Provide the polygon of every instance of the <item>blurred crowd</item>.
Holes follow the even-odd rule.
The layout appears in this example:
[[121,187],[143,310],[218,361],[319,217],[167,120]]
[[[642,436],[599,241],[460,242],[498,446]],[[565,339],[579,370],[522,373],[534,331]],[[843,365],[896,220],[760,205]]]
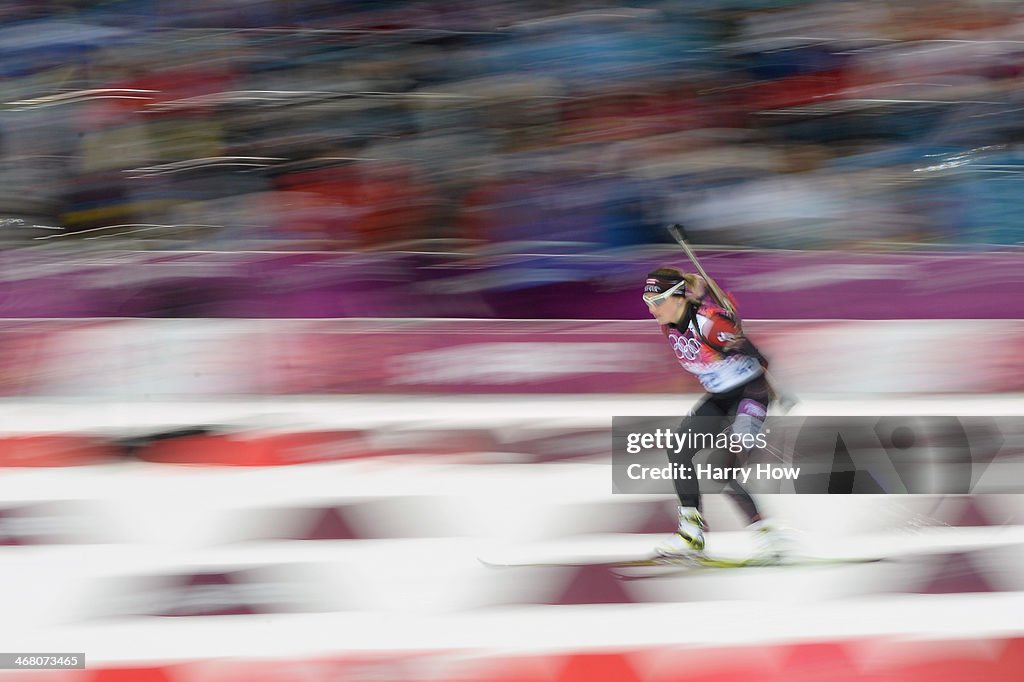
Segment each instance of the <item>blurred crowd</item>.
[[741,0],[598,2],[526,0],[413,1],[237,0],[42,0],[0,5],[0,240],[8,247],[102,239],[135,247],[234,250],[393,250],[421,239],[490,246],[558,243],[571,253],[665,242],[663,224],[684,221],[700,243],[800,249],[923,245],[1016,244],[1024,236],[1021,139],[1024,135],[1024,10],[1018,2],[991,0],[944,2]]

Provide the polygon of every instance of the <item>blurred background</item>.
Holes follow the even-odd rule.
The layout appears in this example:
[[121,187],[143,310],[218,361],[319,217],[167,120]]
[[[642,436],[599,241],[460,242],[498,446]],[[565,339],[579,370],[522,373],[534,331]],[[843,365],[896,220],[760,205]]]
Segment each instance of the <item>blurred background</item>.
[[[0,313],[12,316],[638,318],[634,283],[653,261],[674,258],[663,225],[682,221],[698,244],[757,250],[739,267],[716,267],[714,273],[737,290],[749,318],[879,316],[934,316],[935,299],[967,288],[986,317],[1010,317],[1022,287],[1016,263],[1021,227],[1021,10],[1017,2],[918,3],[709,0],[705,2],[318,2],[313,0],[56,2],[5,3],[0,39],[0,240],[5,268]],[[916,295],[898,310],[872,288],[873,307],[865,309],[863,285],[895,278],[894,299],[914,280]],[[844,283],[829,301],[766,302],[748,297],[781,286],[790,299]],[[952,287],[940,274],[966,269]]]
[[[601,567],[487,569],[478,559],[510,552],[520,557],[642,553],[674,526],[672,499],[610,494],[609,430],[613,414],[685,414],[700,388],[680,371],[640,300],[642,277],[660,264],[691,268],[663,226],[685,223],[707,271],[736,298],[747,327],[786,388],[802,398],[793,414],[1024,415],[1024,154],[1024,4],[1011,0],[939,2],[763,0],[637,1],[26,0],[0,3],[0,467],[0,628],[7,651],[85,651],[92,671],[30,675],[32,679],[188,682],[204,680],[787,680],[1019,680],[1024,670],[1024,500],[992,468],[986,484],[1004,495],[770,499],[769,509],[809,546],[898,553],[903,560],[867,566],[767,570],[622,582]],[[723,548],[747,537],[734,509],[711,496],[707,514]],[[1011,469],[1022,456],[1019,434],[1004,434],[986,453]]]

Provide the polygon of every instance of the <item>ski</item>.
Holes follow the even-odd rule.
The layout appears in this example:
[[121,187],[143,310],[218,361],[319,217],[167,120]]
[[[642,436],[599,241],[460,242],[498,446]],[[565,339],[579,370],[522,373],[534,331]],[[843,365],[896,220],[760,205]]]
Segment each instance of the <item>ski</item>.
[[732,569],[769,569],[827,567],[833,567],[875,563],[886,561],[887,557],[790,557],[774,560],[755,558],[727,558],[703,556],[684,559],[656,559],[626,562],[621,562],[608,568],[616,578],[623,581],[633,581],[658,578],[675,577],[682,577]]
[[721,569],[831,566],[876,563],[884,561],[886,557],[875,556],[861,557],[826,557],[798,556],[767,559],[755,557],[742,558],[718,557],[705,554],[697,554],[686,557],[668,557],[656,556],[637,559],[614,560],[606,559],[565,559],[540,561],[502,562],[480,559],[481,563],[492,568],[533,567],[569,567],[602,566],[612,569],[664,567],[678,569],[682,571],[697,569]]
[[702,554],[691,557],[672,558],[666,557],[656,557],[648,559],[618,562],[611,564],[617,567],[672,566],[684,568],[692,567],[715,568],[738,568],[814,566],[873,563],[883,561],[885,557],[816,557],[800,556],[773,558],[769,559],[756,557],[744,558],[716,557]]

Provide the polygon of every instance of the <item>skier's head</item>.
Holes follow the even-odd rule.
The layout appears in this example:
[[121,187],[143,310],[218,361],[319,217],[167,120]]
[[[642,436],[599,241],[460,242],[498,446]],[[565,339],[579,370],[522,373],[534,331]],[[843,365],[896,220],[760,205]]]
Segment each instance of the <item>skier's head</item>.
[[697,301],[703,294],[703,284],[699,277],[684,273],[676,268],[662,267],[648,273],[644,288],[643,299],[651,315],[661,324],[667,324],[679,321],[685,312],[688,303]]

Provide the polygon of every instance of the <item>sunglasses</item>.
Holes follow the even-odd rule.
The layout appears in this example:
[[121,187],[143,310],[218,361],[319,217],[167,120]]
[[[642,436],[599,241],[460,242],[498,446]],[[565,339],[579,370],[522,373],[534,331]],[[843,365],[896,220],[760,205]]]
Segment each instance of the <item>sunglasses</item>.
[[686,282],[683,280],[663,292],[657,294],[650,292],[642,294],[644,302],[650,305],[659,306],[663,303],[676,292],[685,286]]

